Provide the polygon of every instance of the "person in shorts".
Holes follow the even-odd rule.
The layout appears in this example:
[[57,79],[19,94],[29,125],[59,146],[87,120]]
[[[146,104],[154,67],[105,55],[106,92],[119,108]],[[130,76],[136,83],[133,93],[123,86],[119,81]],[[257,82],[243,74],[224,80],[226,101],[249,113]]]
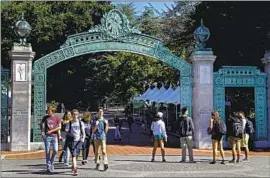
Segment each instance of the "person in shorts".
[[222,160],[221,164],[225,164],[225,159],[223,147],[223,141],[222,143],[223,135],[217,130],[219,130],[218,125],[218,123],[221,118],[219,117],[219,113],[216,111],[215,111],[211,113],[210,125],[209,127],[211,131],[209,134],[211,134],[212,141],[213,157],[213,161],[209,163],[211,164],[215,164],[216,162],[217,149],[219,148],[222,159]]
[[162,112],[158,112],[153,120],[151,124],[151,130],[153,134],[154,148],[153,146],[152,156],[152,160],[150,161],[154,162],[155,161],[155,157],[156,151],[158,146],[160,146],[162,155],[162,161],[166,163],[165,156],[164,142],[167,142],[167,139],[168,137],[166,133],[165,125],[164,121],[162,121],[163,114]]
[[247,119],[244,114],[245,113],[241,111],[240,113],[239,111],[239,116],[241,119],[243,125],[243,129],[245,132],[242,138],[241,143],[241,147],[244,148],[245,154],[245,159],[244,157],[243,161],[249,161],[249,146],[248,148],[249,138],[250,137],[249,134],[246,132],[247,128],[246,130],[247,124]]
[[72,113],[73,120],[69,122],[66,126],[67,137],[66,139],[68,146],[69,149],[71,153],[72,159],[72,168],[73,174],[74,176],[78,175],[77,157],[79,156],[82,146],[83,143],[86,136],[85,133],[85,127],[83,122],[79,120],[78,115],[79,117],[79,113],[77,109],[73,109],[71,113]]

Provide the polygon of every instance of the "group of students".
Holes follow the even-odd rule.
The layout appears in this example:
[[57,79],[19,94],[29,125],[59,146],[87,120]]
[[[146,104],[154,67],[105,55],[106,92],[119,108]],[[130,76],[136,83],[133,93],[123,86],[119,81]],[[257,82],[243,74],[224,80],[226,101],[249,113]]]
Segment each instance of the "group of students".
[[[220,117],[218,112],[214,110],[211,114],[209,125],[207,131],[210,136],[211,134],[213,155],[213,159],[209,164],[216,164],[217,149],[219,148],[222,159],[221,164],[225,164],[225,159],[222,140],[226,134],[228,137],[228,141],[229,145],[232,149],[232,159],[229,163],[240,163],[241,147],[244,148],[245,153],[245,157],[242,161],[249,161],[249,149],[248,147],[249,135],[254,133],[254,129],[253,125],[251,121],[247,119],[242,111],[233,114],[233,116],[230,116],[229,121],[227,125]],[[181,116],[177,120],[176,125],[176,129],[180,136],[180,140],[182,151],[182,163],[186,162],[186,151],[188,148],[189,156],[189,163],[195,163],[193,153],[193,143],[194,125],[191,117],[188,116],[188,109],[184,107],[181,111]],[[155,155],[157,147],[160,146],[162,155],[162,161],[165,162],[165,153],[164,144],[167,140],[168,137],[166,133],[165,124],[161,117],[163,116],[162,112],[157,112],[152,122],[151,126],[151,130],[154,146],[152,153],[152,160],[150,161],[155,161]],[[227,127],[228,129],[228,135],[227,132]]]
[[[62,162],[62,158],[64,158],[63,162],[65,166],[69,167],[69,158],[71,153],[72,159],[72,171],[74,176],[78,175],[78,170],[77,161],[82,149],[83,156],[82,165],[87,164],[87,160],[89,152],[90,146],[92,143],[95,156],[96,169],[99,170],[100,164],[99,148],[101,147],[104,164],[104,171],[108,170],[108,160],[106,150],[106,136],[108,129],[108,121],[104,119],[103,114],[103,109],[99,108],[96,118],[92,118],[90,112],[84,112],[82,120],[79,117],[79,112],[76,108],[71,111],[66,111],[62,119],[55,115],[56,107],[53,105],[49,105],[47,109],[47,115],[43,117],[40,126],[41,132],[44,140],[46,156],[46,163],[48,172],[54,172],[54,163],[56,155],[58,151],[58,137],[62,142],[62,152],[59,158],[59,162]],[[53,149],[53,153],[50,158],[50,148],[51,144]]]
[[[43,137],[45,146],[47,171],[50,172],[54,172],[54,162],[58,149],[58,136],[62,143],[62,152],[58,161],[62,162],[62,158],[64,158],[63,162],[65,166],[69,167],[69,158],[71,153],[72,159],[72,169],[73,175],[78,175],[78,171],[77,160],[82,148],[83,156],[82,164],[87,164],[87,160],[89,152],[90,146],[92,143],[95,156],[96,169],[99,170],[100,164],[99,148],[101,147],[104,164],[104,171],[108,170],[108,159],[106,151],[106,135],[108,131],[108,121],[103,118],[103,109],[99,108],[96,118],[92,118],[90,112],[85,112],[82,119],[79,118],[79,112],[76,108],[71,111],[66,111],[62,120],[58,116],[54,115],[56,107],[50,104],[47,109],[47,115],[44,116],[40,124],[41,133]],[[226,126],[225,122],[221,119],[218,112],[214,110],[211,114],[209,125],[207,130],[208,134],[212,136],[213,160],[210,164],[215,164],[216,160],[217,148],[219,147],[222,159],[221,164],[225,164],[225,160],[222,141],[225,134],[227,134],[227,126],[228,126],[229,135],[228,139],[229,143],[232,148],[232,158],[231,163],[240,163],[241,146],[245,148],[245,158],[243,161],[249,161],[249,151],[248,146],[249,134],[253,134],[254,130],[252,122],[245,118],[245,116],[243,112],[234,113],[230,118],[229,124]],[[182,160],[179,162],[186,162],[186,150],[188,149],[190,163],[195,163],[193,155],[193,143],[194,125],[191,117],[188,116],[188,109],[182,107],[181,114],[176,123],[176,128],[179,133],[182,151]],[[154,145],[152,152],[152,157],[151,161],[154,162],[157,148],[160,146],[162,155],[162,161],[166,163],[165,156],[165,150],[164,145],[168,138],[166,130],[162,112],[157,112],[151,123],[152,140]],[[115,117],[116,132],[120,131],[121,123],[118,117]],[[53,153],[50,157],[50,149],[51,145],[53,149]],[[131,131],[132,120],[128,121]],[[118,133],[114,137],[118,139]]]

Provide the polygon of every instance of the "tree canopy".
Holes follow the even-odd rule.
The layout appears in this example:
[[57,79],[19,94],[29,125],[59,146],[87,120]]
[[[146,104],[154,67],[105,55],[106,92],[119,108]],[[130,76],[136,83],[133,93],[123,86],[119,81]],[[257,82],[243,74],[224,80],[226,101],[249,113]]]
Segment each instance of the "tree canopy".
[[[183,59],[188,60],[194,48],[194,41],[193,32],[200,24],[201,17],[211,33],[207,46],[211,48],[216,56],[215,70],[224,65],[253,65],[263,67],[260,60],[266,50],[270,50],[270,19],[269,2],[208,2],[178,1],[162,13],[150,6],[145,8],[141,14],[136,13],[133,3],[118,5],[119,10],[126,14],[132,25],[138,27],[143,33],[160,38],[171,52],[179,56]],[[125,102],[131,97],[144,91],[146,85],[155,82],[171,83],[177,85],[179,78],[179,72],[152,58],[125,52],[112,52],[108,53],[98,53],[82,56],[63,62],[48,69],[47,82],[48,100],[63,101],[67,103],[76,103],[80,101],[88,102],[106,97]],[[22,11],[26,19],[33,28],[32,32],[27,41],[31,43],[36,55],[35,60],[59,48],[65,41],[67,36],[86,31],[95,25],[99,24],[104,13],[116,7],[109,2],[103,1],[93,1],[55,2],[51,1],[35,2],[27,1],[6,3],[2,3],[1,12],[1,41],[2,49],[1,60],[3,67],[10,68],[8,53],[14,41],[18,40],[11,27],[20,19]]]

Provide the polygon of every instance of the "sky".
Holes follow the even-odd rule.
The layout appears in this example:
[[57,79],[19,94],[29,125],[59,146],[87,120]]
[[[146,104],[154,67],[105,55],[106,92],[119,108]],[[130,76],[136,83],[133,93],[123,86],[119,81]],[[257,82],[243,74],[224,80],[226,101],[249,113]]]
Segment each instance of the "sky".
[[165,3],[168,7],[172,7],[170,6],[174,3],[173,1],[169,2],[168,1],[158,2],[151,2],[153,1],[140,2],[130,1],[126,0],[128,1],[124,1],[118,2],[116,1],[111,4],[113,4],[117,5],[118,4],[128,4],[132,2],[133,3],[135,8],[136,8],[136,12],[139,14],[144,10],[144,6],[149,6],[149,3],[151,3],[153,7],[157,9],[160,12],[162,12],[162,10],[166,10],[166,8]]

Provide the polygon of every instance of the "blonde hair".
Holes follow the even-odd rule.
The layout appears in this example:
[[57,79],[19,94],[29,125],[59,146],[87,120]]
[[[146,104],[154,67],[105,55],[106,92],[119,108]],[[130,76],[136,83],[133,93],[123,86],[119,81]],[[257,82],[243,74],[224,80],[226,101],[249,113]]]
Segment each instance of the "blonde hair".
[[52,112],[53,113],[57,112],[56,111],[56,106],[52,104],[50,104],[47,108],[47,110]]
[[220,119],[219,112],[217,111],[213,111],[211,114],[211,115],[215,122],[216,121]]
[[68,113],[72,113],[70,111],[66,111],[62,119],[63,122],[66,123],[70,121],[71,119],[72,121],[72,117],[70,118],[68,118]]
[[83,119],[87,121],[92,119],[91,113],[89,112],[84,112],[83,115]]

